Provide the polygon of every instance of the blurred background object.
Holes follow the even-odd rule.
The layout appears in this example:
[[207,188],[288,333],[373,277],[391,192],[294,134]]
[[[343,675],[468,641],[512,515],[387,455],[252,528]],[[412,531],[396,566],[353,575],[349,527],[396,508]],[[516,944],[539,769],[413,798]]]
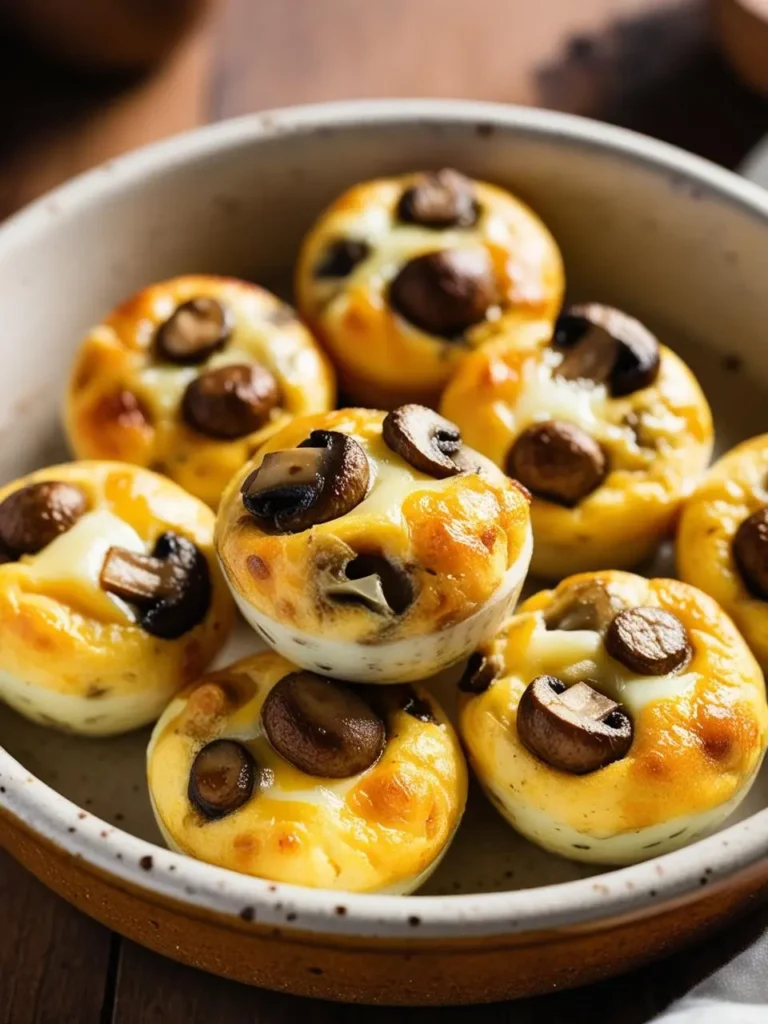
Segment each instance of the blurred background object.
[[[349,0],[0,0],[0,79],[4,87],[0,131],[0,217],[80,170],[133,147],[206,121],[287,104],[370,96],[453,96],[540,105],[595,117],[652,134],[734,167],[768,129],[768,105],[739,82],[720,55],[712,25],[719,29],[744,78],[758,85],[768,77],[768,56],[757,32],[740,29],[733,10],[766,11],[768,0],[714,0],[714,20],[707,0],[423,0],[388,0],[387,4]],[[751,74],[737,55],[749,50]]]
[[734,68],[746,84],[768,97],[768,0],[713,0],[715,26],[725,51]]

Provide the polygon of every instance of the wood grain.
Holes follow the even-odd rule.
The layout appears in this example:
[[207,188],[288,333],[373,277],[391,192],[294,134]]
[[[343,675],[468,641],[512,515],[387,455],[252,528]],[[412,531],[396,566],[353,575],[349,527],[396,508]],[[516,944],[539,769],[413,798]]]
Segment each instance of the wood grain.
[[99,1024],[107,990],[108,970],[113,941],[108,930],[79,913],[44,887],[4,852],[0,850],[0,906],[3,912],[0,927],[0,1023],[5,1024]]

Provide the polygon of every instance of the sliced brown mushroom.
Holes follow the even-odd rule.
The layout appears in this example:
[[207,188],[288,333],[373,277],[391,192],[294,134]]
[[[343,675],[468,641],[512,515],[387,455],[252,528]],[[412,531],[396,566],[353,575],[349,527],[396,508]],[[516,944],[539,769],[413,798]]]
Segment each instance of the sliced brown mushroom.
[[590,773],[624,757],[630,749],[633,733],[632,723],[624,708],[584,681],[567,688],[561,680],[551,676],[540,676],[533,680],[525,690],[520,700],[517,713],[517,729],[520,740],[531,753],[556,769],[574,774]]
[[743,581],[750,592],[755,596],[763,600],[768,600],[768,507],[764,507],[751,515],[741,523],[735,535],[732,548],[735,561]]
[[0,504],[0,545],[10,561],[24,554],[36,554],[60,535],[68,531],[87,510],[88,504],[86,496],[82,489],[75,485],[58,481],[46,481],[25,486],[11,494]]
[[486,251],[482,249],[445,249],[416,256],[404,265],[390,286],[389,298],[395,311],[418,328],[428,333],[449,339],[456,339],[468,328],[484,319],[489,309],[498,299],[492,263]]
[[589,630],[604,633],[614,618],[624,607],[623,601],[610,591],[601,580],[588,580],[569,586],[558,595],[544,612],[543,617],[547,630]]
[[462,470],[452,459],[462,448],[461,432],[457,426],[426,406],[415,404],[408,404],[397,408],[388,413],[383,422],[382,435],[386,445],[417,470],[437,478],[443,478],[459,474]]
[[640,607],[625,610],[616,615],[605,634],[605,646],[608,654],[634,672],[644,675],[665,675],[684,668],[693,656],[688,632],[676,615],[655,607]]
[[371,251],[370,247],[367,242],[353,239],[338,239],[330,245],[315,268],[314,274],[318,278],[346,278],[358,264],[368,257]]
[[207,436],[224,440],[240,438],[260,429],[268,420],[280,397],[277,381],[270,371],[260,364],[234,364],[203,372],[188,385],[183,396],[181,408],[184,420],[194,429]]
[[351,688],[341,683],[305,671],[289,673],[272,688],[262,707],[262,722],[269,741],[278,753],[302,772],[317,777],[344,778],[356,775],[370,768],[381,757],[385,744],[385,724],[367,702]]
[[258,773],[256,763],[250,752],[242,743],[229,739],[218,739],[209,743],[198,752],[191,767],[188,786],[188,797],[193,806],[207,819],[214,820],[230,814],[244,805],[252,796]]
[[362,552],[344,565],[344,579],[334,579],[324,585],[324,595],[338,602],[361,603],[376,613],[384,615],[400,615],[410,606],[414,598],[413,583],[404,568],[382,554]]
[[187,539],[169,531],[159,536],[151,556],[116,547],[108,549],[101,571],[100,582],[102,589],[136,606],[140,611],[139,624],[147,633],[165,639],[176,639],[191,630],[203,620],[209,609],[211,596],[211,582],[207,560],[195,545]]
[[555,370],[556,375],[570,380],[588,379],[598,383],[607,383],[614,398],[624,396],[652,384],[658,375],[660,364],[659,342],[639,321],[614,308],[596,303],[568,306],[557,320],[553,336],[553,346],[565,352],[563,360]]
[[155,344],[158,355],[162,358],[178,364],[196,364],[202,362],[226,344],[232,332],[232,326],[228,312],[216,299],[202,295],[180,304],[173,313],[156,331]]
[[333,431],[316,430],[297,448],[267,454],[257,469],[246,478],[241,489],[244,506],[263,529],[281,533],[295,533],[347,514],[362,501],[368,490],[370,479],[370,468],[367,457],[359,443],[347,435]]
[[438,720],[434,712],[432,705],[428,699],[418,696],[414,690],[409,687],[410,692],[402,704],[402,710],[407,714],[423,723],[438,724]]
[[403,192],[397,208],[397,216],[401,221],[435,229],[454,227],[465,228],[475,224],[478,217],[478,207],[475,197],[473,183],[463,175],[453,169],[443,169],[436,172],[423,174],[417,183]]
[[458,685],[460,691],[477,695],[484,692],[501,676],[503,669],[498,659],[481,651],[475,651],[469,658],[465,669]]
[[506,473],[519,481],[535,496],[572,508],[594,491],[604,480],[607,470],[607,461],[602,449],[597,441],[575,424],[552,420],[534,424],[522,432],[514,442],[507,457]]

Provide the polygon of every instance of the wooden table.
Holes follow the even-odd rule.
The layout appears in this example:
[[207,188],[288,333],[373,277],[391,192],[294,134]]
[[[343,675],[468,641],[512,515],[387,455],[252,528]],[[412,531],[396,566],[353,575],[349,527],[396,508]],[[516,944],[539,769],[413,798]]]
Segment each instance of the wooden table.
[[[157,73],[144,80],[86,78],[41,61],[14,40],[0,35],[2,79],[15,102],[3,104],[0,152],[0,216],[52,183],[111,153],[196,122],[284,104],[357,96],[412,95],[466,96],[543,105],[599,117],[672,141],[732,167],[768,129],[768,106],[742,89],[722,65],[710,40],[704,3],[650,0],[386,0],[231,0]],[[178,966],[119,938],[55,897],[0,852],[0,1024],[107,1024],[254,1022],[364,1020],[369,1024],[392,1017],[392,1011],[336,1007],[246,988]],[[481,1011],[483,1020],[564,1024],[585,1019],[636,1024],[646,1021],[768,928],[768,913],[757,911],[725,933],[653,967],[573,993],[562,993]],[[479,1010],[396,1011],[403,1024],[476,1020]]]

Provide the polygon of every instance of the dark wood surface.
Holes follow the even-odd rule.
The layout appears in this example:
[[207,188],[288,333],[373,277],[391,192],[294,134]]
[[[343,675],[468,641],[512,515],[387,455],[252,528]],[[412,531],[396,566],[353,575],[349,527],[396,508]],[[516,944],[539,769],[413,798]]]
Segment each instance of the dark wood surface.
[[[387,4],[352,0],[231,0],[157,72],[147,76],[88,76],[43,58],[0,24],[0,78],[7,101],[0,105],[0,215],[62,178],[111,153],[199,121],[235,115],[255,109],[316,100],[389,95],[463,96],[542,105],[590,115],[659,136],[733,168],[768,129],[768,105],[745,91],[724,66],[710,37],[705,3],[668,0],[388,0]],[[393,1011],[338,1007],[245,988],[166,961],[114,935],[66,905],[0,851],[0,1024],[131,1024],[152,1022],[280,1024],[299,1019],[377,1023],[394,1017]],[[480,1010],[395,1011],[402,1024],[475,1021],[564,1024],[582,1020],[643,1024],[768,929],[768,913],[757,911],[718,936],[657,965],[587,989]]]

